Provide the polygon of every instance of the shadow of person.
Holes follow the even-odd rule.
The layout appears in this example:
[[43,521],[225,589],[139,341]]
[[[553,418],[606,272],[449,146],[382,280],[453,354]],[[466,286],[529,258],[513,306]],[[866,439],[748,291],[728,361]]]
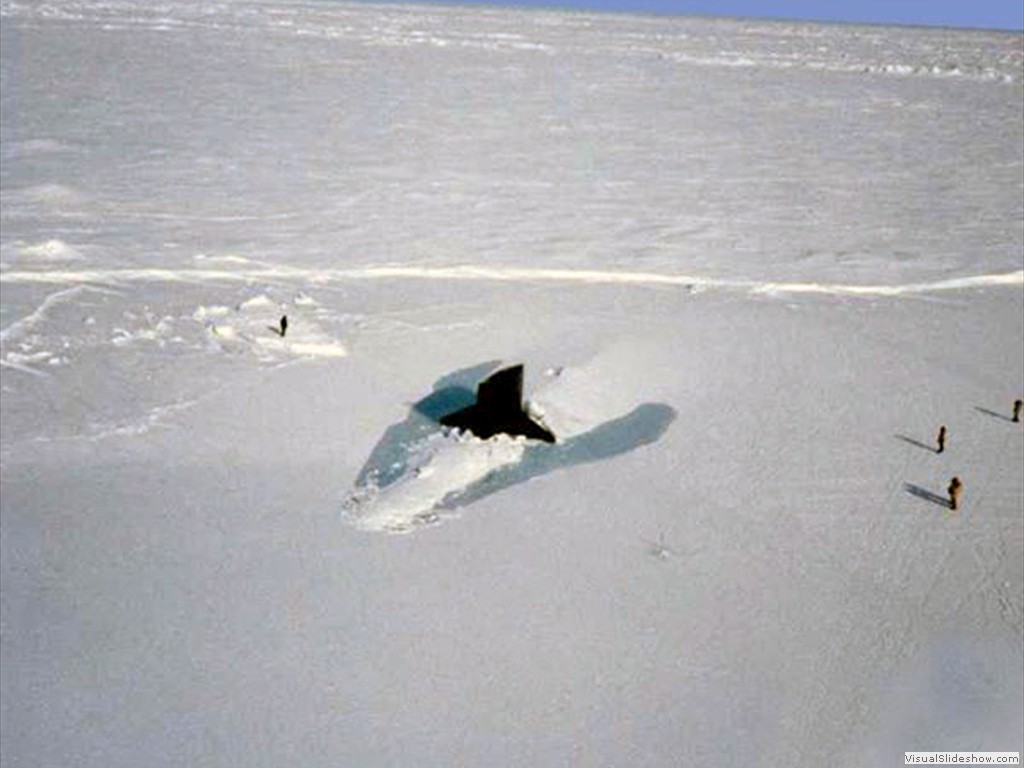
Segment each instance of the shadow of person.
[[931,491],[911,483],[904,483],[904,489],[910,494],[922,499],[946,508],[952,508],[948,498],[938,495]]
[[1005,415],[980,406],[975,406],[975,410],[979,412],[997,419],[1013,423],[1013,419],[1010,417]]
[[933,453],[937,453],[937,449],[933,446],[924,443],[920,441],[902,434],[896,434],[894,437],[906,443]]

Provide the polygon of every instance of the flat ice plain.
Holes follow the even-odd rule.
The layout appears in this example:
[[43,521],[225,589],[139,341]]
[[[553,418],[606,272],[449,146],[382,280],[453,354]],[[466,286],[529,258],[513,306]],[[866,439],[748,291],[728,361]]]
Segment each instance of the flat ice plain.
[[[2,2],[0,34],[0,420],[0,749],[4,766],[876,766],[903,765],[903,750],[1024,751],[1024,427],[1009,420],[1012,401],[1024,394],[1024,41],[1021,34],[321,2]],[[416,408],[438,387],[501,363],[525,362],[527,396],[563,440],[557,456],[512,443],[449,443],[438,453]],[[369,510],[350,502],[369,477],[443,483],[412,485]],[[964,480],[963,508],[953,513],[942,500],[953,474]],[[950,428],[946,453],[931,450],[939,424]],[[272,331],[286,312],[288,336]]]

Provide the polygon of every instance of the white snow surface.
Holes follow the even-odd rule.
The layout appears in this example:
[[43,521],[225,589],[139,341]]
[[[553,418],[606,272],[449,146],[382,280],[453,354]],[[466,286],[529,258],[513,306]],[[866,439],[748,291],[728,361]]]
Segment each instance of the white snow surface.
[[[0,0],[0,761],[5,766],[733,766],[902,765],[904,750],[1024,751],[1024,428],[1009,418],[1024,383],[1024,36],[1010,33],[304,1]],[[434,420],[502,364],[525,363],[529,411],[559,437],[555,445],[445,431]],[[964,481],[961,509],[950,510],[944,496],[954,474]],[[944,454],[932,448],[940,424],[950,433]]]
[[438,431],[409,446],[408,462],[397,481],[383,489],[372,483],[357,489],[347,501],[347,513],[355,526],[366,530],[403,533],[415,530],[416,526],[438,522],[439,514],[435,510],[449,495],[469,486],[498,469],[521,461],[525,448],[525,439],[499,435],[486,440],[479,439],[470,434],[463,435],[443,433]]

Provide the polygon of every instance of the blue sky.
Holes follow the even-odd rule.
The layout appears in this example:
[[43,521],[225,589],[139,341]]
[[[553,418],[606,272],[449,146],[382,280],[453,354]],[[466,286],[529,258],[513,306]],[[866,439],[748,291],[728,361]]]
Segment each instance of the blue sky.
[[1024,0],[858,0],[513,0],[483,0],[491,5],[540,6],[602,10],[814,20],[888,24],[899,24],[1021,30],[1024,26]]

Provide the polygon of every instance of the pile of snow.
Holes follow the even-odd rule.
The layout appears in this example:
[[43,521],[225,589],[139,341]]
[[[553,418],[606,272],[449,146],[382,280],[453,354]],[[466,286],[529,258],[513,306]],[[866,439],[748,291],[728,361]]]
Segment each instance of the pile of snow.
[[438,431],[408,447],[408,456],[401,476],[383,489],[371,481],[355,490],[346,502],[346,514],[356,526],[365,530],[404,533],[416,527],[440,521],[440,512],[434,509],[448,499],[500,468],[521,460],[526,447],[526,439],[499,435],[484,441],[472,435]]
[[18,252],[21,256],[29,260],[54,261],[75,261],[83,258],[80,252],[75,248],[60,239],[52,239],[41,243],[23,246]]
[[[297,322],[294,313],[289,320],[288,332],[282,336],[280,332],[280,318],[289,312],[289,304],[272,300],[266,293],[248,299],[233,307],[218,305],[197,307],[192,317],[205,326],[212,348],[233,353],[250,353],[263,362],[276,362],[290,358],[342,358],[348,353],[340,340],[333,338],[320,327],[313,313],[304,313]],[[296,300],[296,307],[317,306],[309,296],[300,293]]]

